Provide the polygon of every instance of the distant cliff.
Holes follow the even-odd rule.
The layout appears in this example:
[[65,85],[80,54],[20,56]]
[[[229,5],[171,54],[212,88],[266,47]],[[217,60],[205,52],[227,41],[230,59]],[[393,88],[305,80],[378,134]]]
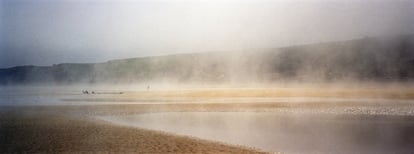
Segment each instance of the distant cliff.
[[273,49],[244,52],[218,52],[174,55],[116,60],[109,61],[104,63],[82,64],[59,64],[51,66],[22,66],[0,69],[0,84],[4,85],[27,84],[62,84],[85,83],[97,84],[102,83],[136,83],[154,81],[175,82],[264,82],[297,80],[302,81],[330,81],[353,80],[398,81],[414,81],[414,35],[380,38],[366,38],[355,40],[304,45]]

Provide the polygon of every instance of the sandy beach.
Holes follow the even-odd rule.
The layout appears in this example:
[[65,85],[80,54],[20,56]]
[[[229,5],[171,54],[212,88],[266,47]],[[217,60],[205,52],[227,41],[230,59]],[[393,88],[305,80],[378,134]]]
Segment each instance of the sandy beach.
[[[71,90],[32,91],[1,95],[4,104],[0,107],[0,153],[104,153],[108,152],[121,153],[271,153],[279,152],[288,153],[346,153],[350,152],[363,153],[386,153],[391,152],[408,153],[412,152],[414,120],[413,90],[409,88],[397,88],[390,90],[383,88],[360,89],[354,88],[331,89],[317,88],[286,88],[272,89],[234,88],[224,89],[217,89],[126,91],[122,94],[103,94],[87,95]],[[34,104],[19,104],[19,101],[35,102],[50,101],[56,103]],[[9,105],[15,102],[19,105]]]
[[414,154],[414,0],[292,0],[22,0],[0,0],[0,154],[29,153],[100,153],[189,154],[197,153],[226,154],[264,153],[281,154]]
[[[100,121],[93,120],[85,116],[92,111],[102,112],[109,107],[84,107],[80,106],[62,107],[44,106],[42,107],[2,107],[0,113],[0,153],[100,153],[202,153],[262,153],[258,151],[250,148],[220,143],[155,131],[114,125]],[[65,113],[73,112],[86,113],[73,116]],[[124,108],[122,105],[118,107]]]

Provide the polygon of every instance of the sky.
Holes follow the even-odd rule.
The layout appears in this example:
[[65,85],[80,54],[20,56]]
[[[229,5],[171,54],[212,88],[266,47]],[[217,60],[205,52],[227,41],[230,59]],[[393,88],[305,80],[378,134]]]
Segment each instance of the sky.
[[405,0],[0,0],[0,68],[11,67],[21,65],[50,65],[60,63],[82,63],[103,62],[114,59],[197,52],[218,51],[248,51],[252,49],[273,48],[294,45],[352,39],[370,36],[407,34],[414,32],[414,1]]

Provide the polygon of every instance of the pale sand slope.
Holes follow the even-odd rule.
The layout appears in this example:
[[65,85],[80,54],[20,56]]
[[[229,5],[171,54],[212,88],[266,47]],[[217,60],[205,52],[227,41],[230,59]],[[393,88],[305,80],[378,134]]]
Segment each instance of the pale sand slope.
[[[47,106],[41,107],[0,107],[0,153],[78,153],[82,152],[95,153],[109,152],[120,153],[118,152],[127,153],[260,153],[254,150],[242,147],[223,144],[209,141],[174,135],[148,130],[112,125],[107,123],[91,120],[85,115],[94,111],[107,114],[111,107],[90,107],[74,106],[69,107],[61,106],[59,107]],[[76,116],[71,116],[66,113],[73,113],[76,112]]]

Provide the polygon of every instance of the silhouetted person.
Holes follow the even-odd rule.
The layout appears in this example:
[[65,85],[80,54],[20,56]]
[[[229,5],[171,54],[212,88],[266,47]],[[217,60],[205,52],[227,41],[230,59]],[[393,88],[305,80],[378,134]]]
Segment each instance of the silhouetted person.
[[147,88],[147,92],[150,88],[150,87],[148,84]]

